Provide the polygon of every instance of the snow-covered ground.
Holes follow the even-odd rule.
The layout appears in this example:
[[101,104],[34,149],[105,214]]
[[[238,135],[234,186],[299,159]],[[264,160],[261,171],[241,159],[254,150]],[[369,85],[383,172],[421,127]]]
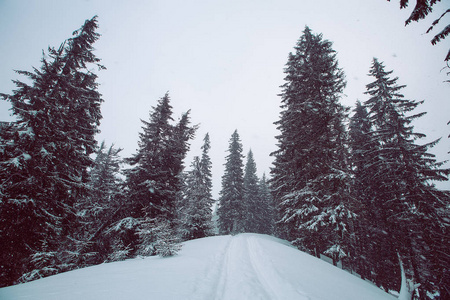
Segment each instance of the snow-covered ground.
[[236,300],[255,299],[356,300],[391,300],[396,298],[386,293],[369,283],[314,257],[290,247],[287,242],[266,235],[248,234],[242,234],[235,236],[221,236],[205,238],[186,242],[177,256],[165,258],[153,257],[139,258],[85,268],[49,277],[28,283],[0,289],[0,300],[17,299],[49,300],[56,299],[98,300],[125,299],[153,299],[157,300],[172,299]]

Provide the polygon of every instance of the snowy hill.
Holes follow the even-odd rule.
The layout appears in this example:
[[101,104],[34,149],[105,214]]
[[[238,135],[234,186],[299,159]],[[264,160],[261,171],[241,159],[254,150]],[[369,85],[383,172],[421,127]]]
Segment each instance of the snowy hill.
[[28,283],[0,289],[0,300],[23,299],[45,300],[60,299],[94,300],[129,299],[153,299],[157,300],[170,299],[202,299],[206,300],[221,299],[239,300],[254,299],[357,300],[391,300],[396,298],[382,291],[376,287],[344,271],[289,246],[287,242],[269,236],[253,234],[241,234],[236,236],[218,236],[186,242],[178,256],[166,258],[152,257],[131,259],[121,262],[110,263],[77,270],[49,277]]

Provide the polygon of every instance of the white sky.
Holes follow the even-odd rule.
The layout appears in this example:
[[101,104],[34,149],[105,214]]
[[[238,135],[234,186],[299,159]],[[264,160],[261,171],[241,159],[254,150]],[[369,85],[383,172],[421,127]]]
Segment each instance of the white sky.
[[[442,82],[448,78],[441,69],[444,65],[443,59],[449,48],[450,38],[433,47],[429,42],[432,36],[424,33],[434,18],[447,8],[443,3],[436,6],[434,14],[426,20],[404,27],[404,23],[411,9],[399,11],[399,1],[373,0],[144,0],[139,1],[91,0],[78,1],[62,0],[0,0],[0,92],[9,93],[14,89],[13,79],[21,79],[13,70],[31,70],[32,66],[39,68],[43,50],[50,46],[57,47],[87,20],[97,14],[102,37],[95,45],[96,53],[108,70],[98,72],[101,92],[105,101],[102,107],[103,117],[99,139],[123,148],[123,156],[127,157],[136,152],[141,123],[140,119],[148,120],[148,113],[157,100],[169,90],[175,118],[191,108],[192,123],[201,123],[186,163],[189,167],[192,156],[199,155],[204,134],[210,133],[212,148],[214,195],[218,196],[229,138],[237,128],[244,146],[244,155],[252,148],[260,177],[264,171],[267,175],[273,159],[268,154],[276,149],[274,136],[278,134],[273,122],[278,119],[281,86],[284,78],[283,69],[289,55],[306,25],[332,42],[338,54],[337,58],[346,75],[348,83],[341,103],[352,107],[357,100],[366,101],[365,86],[373,80],[368,75],[373,56],[384,62],[387,70],[394,70],[394,75],[399,77],[398,83],[407,85],[403,92],[407,98],[426,101],[417,111],[428,111],[427,115],[414,123],[415,131],[428,134],[428,141],[443,137],[442,141],[430,152],[435,153],[439,161],[449,160],[450,141],[447,137],[450,129],[446,124],[450,117],[450,84]],[[10,120],[9,104],[0,101],[0,120]],[[438,185],[450,190],[450,182]]]

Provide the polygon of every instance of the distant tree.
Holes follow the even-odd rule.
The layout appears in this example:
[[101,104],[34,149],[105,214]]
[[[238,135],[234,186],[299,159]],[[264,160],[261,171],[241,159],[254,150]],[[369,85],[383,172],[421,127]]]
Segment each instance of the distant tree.
[[258,225],[256,231],[257,233],[273,235],[274,234],[275,220],[275,214],[273,200],[267,180],[264,173],[262,177],[259,181],[258,186],[258,215],[257,213],[258,219]]
[[182,204],[180,210],[179,218],[181,235],[184,240],[188,240],[205,237],[212,235],[212,198],[208,197],[208,187],[207,174],[203,173],[205,169],[202,167],[200,159],[196,156],[191,165],[191,170],[188,171],[185,177],[185,187]]
[[190,171],[186,172],[184,179],[184,189],[182,194],[182,198],[179,204],[179,228],[181,235],[184,240],[194,239],[209,236],[213,234],[212,214],[212,205],[214,201],[212,198],[212,185],[211,162],[209,155],[210,144],[209,133],[204,136],[204,143],[201,148],[202,152],[201,160],[197,155],[193,160]]
[[347,135],[344,123],[348,110],[339,103],[339,99],[345,85],[344,74],[338,66],[335,52],[332,48],[332,43],[322,39],[322,34],[313,34],[307,26],[295,47],[295,53],[290,53],[285,70],[286,75],[282,93],[282,109],[279,121],[275,123],[280,131],[278,138],[278,150],[272,153],[275,158],[271,182],[273,195],[279,211],[278,230],[282,235],[299,247],[316,255],[326,253],[336,261],[348,256],[350,252],[350,234],[354,215],[352,211],[351,182],[346,149]]
[[359,176],[368,185],[364,193],[367,200],[363,203],[369,219],[367,254],[375,283],[387,289],[399,289],[401,278],[398,265],[398,254],[403,262],[406,274],[411,280],[420,283],[418,298],[426,298],[449,287],[447,271],[438,265],[448,260],[448,250],[442,248],[442,236],[448,235],[448,221],[443,215],[448,209],[448,195],[437,190],[431,182],[446,180],[450,169],[440,169],[441,163],[436,162],[434,156],[426,151],[437,143],[436,141],[423,145],[417,145],[415,141],[426,136],[413,131],[412,121],[424,115],[425,113],[409,115],[421,102],[405,99],[400,92],[405,86],[396,85],[398,78],[390,78],[391,71],[386,71],[383,64],[374,58],[370,74],[375,80],[367,86],[367,94],[371,97],[363,104],[368,108],[369,116],[373,128],[370,134],[370,143],[377,146],[365,153],[366,163]]
[[226,157],[225,170],[222,180],[222,188],[220,192],[219,205],[217,212],[219,220],[219,234],[236,234],[244,231],[244,210],[243,197],[244,191],[242,146],[238,132],[235,130],[231,137],[228,151],[229,155]]
[[93,44],[100,36],[97,32],[97,16],[89,20],[58,48],[49,48],[47,55],[42,58],[42,65],[40,69],[34,68],[32,72],[16,71],[21,75],[28,77],[28,82],[14,81],[17,87],[12,95],[1,94],[3,98],[11,103],[13,115],[18,120],[1,129],[0,163],[0,242],[1,246],[0,263],[0,286],[11,285],[25,272],[24,280],[37,278],[70,269],[75,267],[78,254],[68,250],[74,243],[71,236],[78,226],[74,207],[75,201],[88,193],[89,169],[93,163],[90,155],[94,153],[97,145],[95,138],[101,117],[100,106],[102,101],[96,81],[97,75],[91,70],[95,67],[103,69],[93,52]]
[[213,204],[214,200],[212,196],[212,164],[211,159],[209,155],[209,151],[211,147],[209,133],[207,133],[204,138],[203,140],[204,142],[201,148],[202,149],[202,153],[200,161],[201,170],[204,175],[204,182],[206,190],[205,193],[205,197]]
[[252,151],[250,150],[248,153],[246,162],[243,181],[243,203],[244,225],[244,232],[258,232],[258,228],[260,224],[259,220],[260,214],[259,208],[260,208],[258,188],[258,182],[259,180],[256,174],[257,170]]

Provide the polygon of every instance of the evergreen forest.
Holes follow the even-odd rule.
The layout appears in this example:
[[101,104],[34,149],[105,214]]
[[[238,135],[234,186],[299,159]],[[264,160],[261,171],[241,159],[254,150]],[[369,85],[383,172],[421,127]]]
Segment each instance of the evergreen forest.
[[[175,117],[169,92],[152,101],[147,120],[142,120],[137,151],[129,157],[121,157],[121,147],[96,140],[102,118],[101,107],[104,100],[98,90],[97,73],[106,68],[94,52],[94,44],[99,38],[97,17],[88,20],[58,47],[50,47],[42,57],[39,68],[16,72],[26,80],[14,80],[16,88],[11,94],[0,94],[10,105],[15,122],[0,122],[0,287],[26,282],[74,269],[141,256],[175,256],[184,241],[216,235],[232,235],[248,232],[272,235],[286,240],[299,249],[317,257],[324,255],[386,291],[399,291],[403,278],[414,292],[416,299],[450,299],[450,191],[439,190],[434,183],[448,180],[449,171],[429,150],[440,141],[421,143],[426,134],[414,131],[414,121],[426,114],[419,109],[423,102],[405,98],[401,92],[407,88],[380,59],[374,58],[368,71],[369,83],[359,102],[356,98],[354,107],[346,107],[341,102],[346,84],[344,70],[340,68],[332,42],[306,26],[288,57],[284,70],[284,83],[280,88],[279,98],[281,110],[278,120],[270,120],[278,130],[276,149],[271,155],[274,161],[269,173],[260,176],[252,149],[244,147],[237,129],[231,134],[227,151],[218,200],[213,198],[212,160],[209,154],[212,145],[209,133],[200,137],[204,143],[198,150],[190,147],[199,127],[191,117],[191,110]],[[186,161],[188,152],[197,153],[191,161]]]

